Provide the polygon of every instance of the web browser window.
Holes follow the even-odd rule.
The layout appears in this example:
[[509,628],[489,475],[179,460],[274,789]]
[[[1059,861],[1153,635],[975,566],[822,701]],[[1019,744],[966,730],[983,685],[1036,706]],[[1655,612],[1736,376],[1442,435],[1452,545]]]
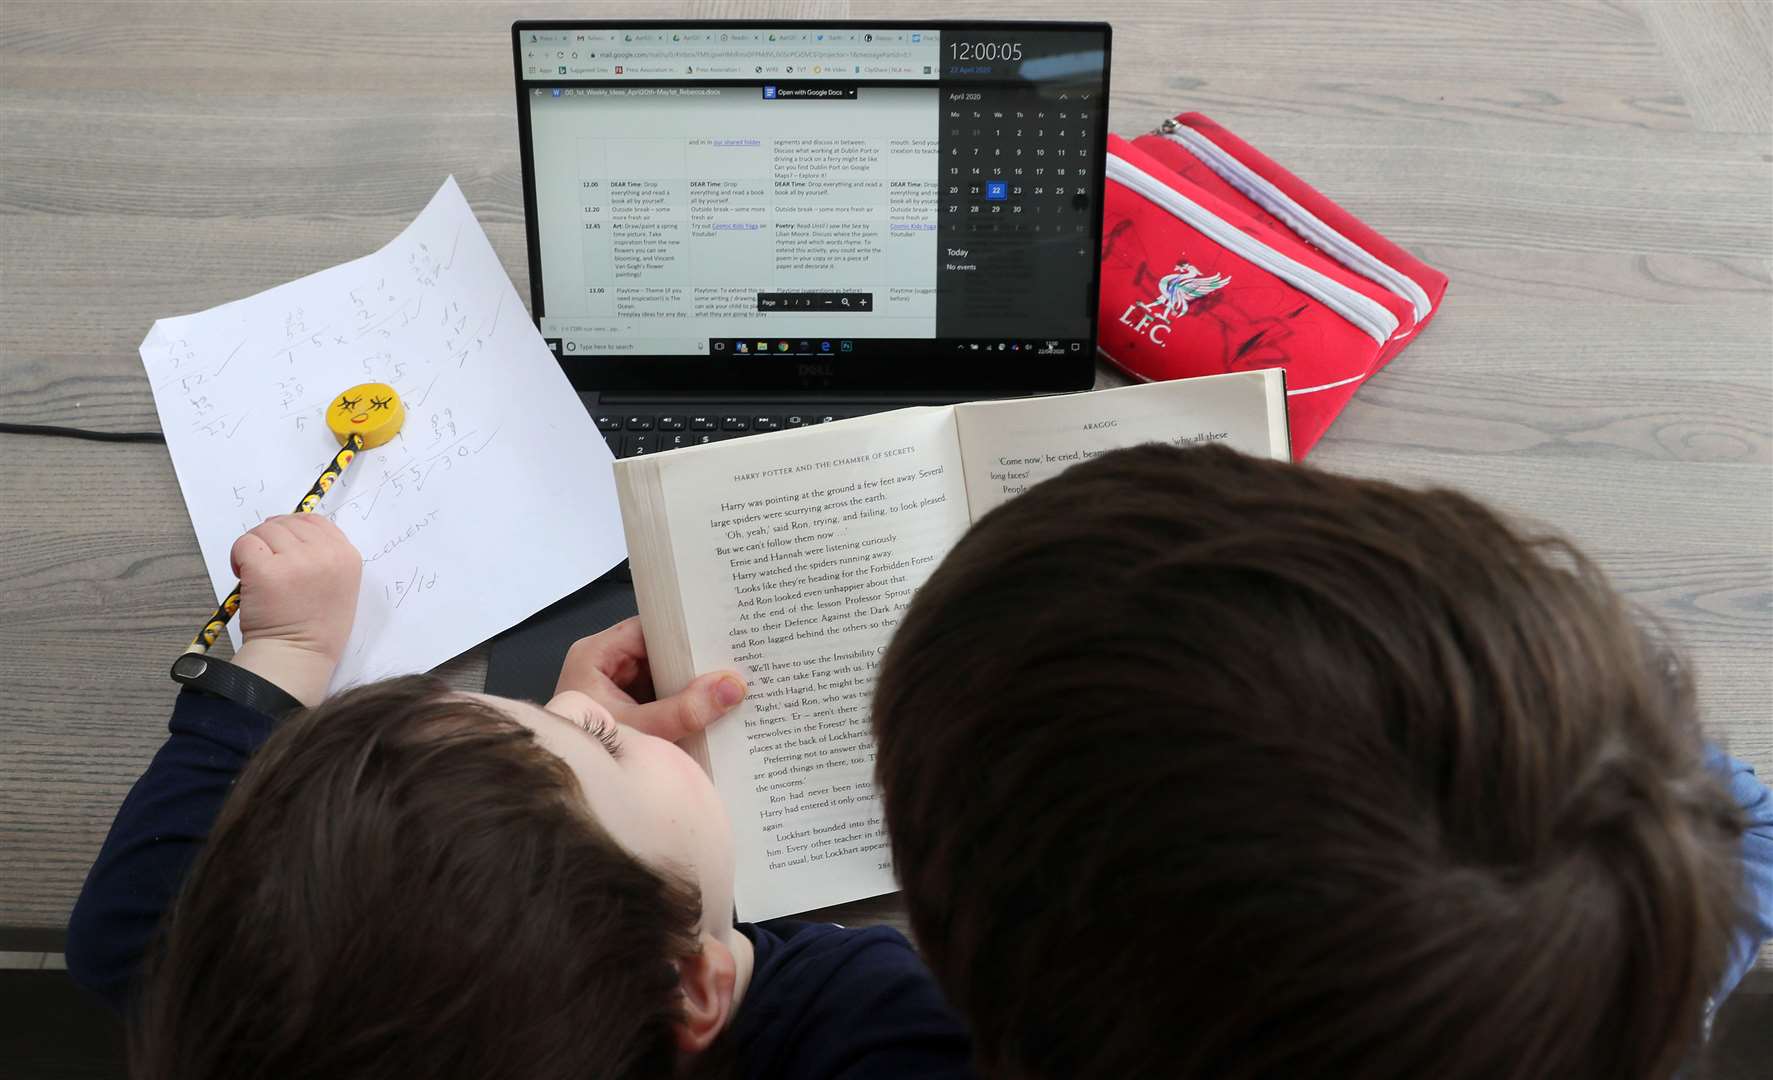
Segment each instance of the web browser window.
[[522,100],[527,113],[540,327],[563,358],[877,354],[910,349],[923,353],[1063,352],[1083,346],[1092,331],[1105,115],[1105,43],[1100,34],[804,27],[680,30],[600,28],[522,31],[517,42]]

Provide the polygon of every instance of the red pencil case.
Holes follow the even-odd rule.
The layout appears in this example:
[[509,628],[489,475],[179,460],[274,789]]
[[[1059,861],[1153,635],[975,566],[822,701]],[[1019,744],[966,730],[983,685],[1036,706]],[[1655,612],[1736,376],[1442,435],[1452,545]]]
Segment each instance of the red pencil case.
[[1099,344],[1106,359],[1139,379],[1157,380],[1278,366],[1287,371],[1289,419],[1295,456],[1304,458],[1362,382],[1397,354],[1433,318],[1448,280],[1205,116],[1184,114],[1132,142],[1111,136],[1108,156]]

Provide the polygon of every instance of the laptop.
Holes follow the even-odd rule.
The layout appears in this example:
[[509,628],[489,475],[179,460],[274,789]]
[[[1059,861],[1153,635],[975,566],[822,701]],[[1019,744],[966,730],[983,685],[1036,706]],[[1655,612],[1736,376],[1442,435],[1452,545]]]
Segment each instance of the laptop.
[[[517,21],[512,34],[533,319],[617,457],[637,456],[913,405],[1088,389],[1094,382],[1111,33],[1107,23],[1035,22]],[[546,697],[570,640],[633,613],[631,591],[624,568],[496,642],[489,663],[489,691]]]
[[1093,384],[1111,28],[1100,22],[516,22],[512,31],[533,318],[617,456],[634,456],[917,404],[1084,389]]

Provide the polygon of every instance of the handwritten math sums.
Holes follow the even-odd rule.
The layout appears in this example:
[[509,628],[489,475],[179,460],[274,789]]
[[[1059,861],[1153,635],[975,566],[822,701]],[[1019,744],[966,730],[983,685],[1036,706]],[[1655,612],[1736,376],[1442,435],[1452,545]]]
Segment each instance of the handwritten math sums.
[[167,343],[165,348],[164,359],[174,370],[183,368],[186,362],[194,362],[198,359],[196,352],[187,340],[180,338]]
[[[297,435],[324,421],[329,398],[319,397],[317,390],[330,394],[337,384],[370,381],[388,383],[415,406],[430,402],[445,369],[460,368],[485,348],[501,321],[504,296],[493,297],[491,307],[475,311],[472,297],[455,295],[449,279],[461,226],[450,232],[450,252],[443,258],[432,255],[433,243],[405,236],[407,251],[385,251],[365,258],[379,266],[348,264],[304,280],[313,283],[324,277],[343,277],[343,304],[333,301],[330,314],[309,302],[270,303],[277,290],[238,302],[241,336],[225,355],[204,355],[203,344],[182,333],[156,345],[153,332],[142,350],[158,395],[175,387],[186,399],[180,411],[192,431],[219,443],[234,439],[243,420],[272,418]],[[400,258],[424,270],[406,280],[383,269]],[[222,408],[217,401],[252,403],[238,408]],[[435,324],[423,317],[435,310]]]
[[275,380],[280,408],[286,410],[301,397],[305,389],[304,384],[298,379],[294,377]]
[[429,669],[585,584],[622,559],[623,547],[610,475],[584,465],[608,451],[535,327],[457,185],[451,180],[403,233],[372,254],[207,311],[157,322],[140,351],[212,584],[219,598],[234,586],[227,553],[241,532],[288,511],[340,446],[327,427],[327,409],[340,389],[373,382],[392,386],[407,411],[405,423],[392,441],[359,457],[326,493],[315,510],[339,524],[365,559],[356,623],[334,686]]
[[[273,355],[293,357],[294,368],[278,365],[253,377],[257,384],[201,371],[179,376],[172,382],[186,399],[192,429],[215,440],[232,439],[242,419],[249,415],[269,418],[296,434],[307,433],[311,427],[324,427],[332,392],[341,384],[372,382],[390,385],[403,400],[421,404],[437,389],[442,373],[423,357],[441,355],[442,350],[434,345],[415,349],[396,344],[372,348],[345,340],[342,346],[323,336],[306,338],[299,347],[281,349]],[[222,410],[215,405],[216,395],[255,401],[249,408]]]
[[414,283],[423,286],[435,285],[444,273],[453,267],[455,255],[460,238],[460,228],[452,239],[447,257],[441,257],[425,242],[418,242],[416,250],[409,252],[407,262]]
[[191,429],[206,436],[231,438],[237,432],[247,417],[245,411],[234,411],[226,413],[214,414],[212,409],[201,410],[191,421]]
[[[500,428],[487,432],[474,427],[459,435],[452,417],[442,424],[443,433],[426,442],[419,432],[401,434],[341,479],[338,492],[321,506],[324,514],[349,531],[352,522],[368,522],[379,514],[393,513],[407,496],[432,489],[461,466],[467,464],[494,442]],[[465,489],[457,493],[465,498],[471,493]]]
[[387,290],[387,281],[385,276],[378,276],[376,283],[373,287],[361,285],[348,291],[348,295],[353,306],[355,318],[361,323],[366,325],[372,323],[375,317],[376,307],[371,305],[371,300],[377,298],[388,303],[397,303],[397,295]]
[[263,494],[265,490],[265,485],[262,478],[257,481],[256,488],[252,487],[251,483],[233,486],[233,493],[236,507],[245,506],[245,493],[251,490],[253,494]]
[[359,362],[365,380],[392,384],[396,381],[404,378],[408,370],[408,362],[397,358],[391,351],[384,350],[364,357]]

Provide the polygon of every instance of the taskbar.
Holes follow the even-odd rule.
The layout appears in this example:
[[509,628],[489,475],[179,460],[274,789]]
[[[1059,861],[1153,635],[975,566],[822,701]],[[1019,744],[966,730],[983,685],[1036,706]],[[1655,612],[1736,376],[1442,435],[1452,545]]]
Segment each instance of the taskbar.
[[667,360],[765,358],[888,359],[896,357],[919,358],[1001,355],[1056,357],[1081,353],[1090,347],[1088,339],[1060,337],[900,338],[784,337],[751,336],[710,338],[695,342],[688,352],[681,343],[617,341],[551,337],[543,339],[557,358],[566,359],[628,358],[653,354]]

